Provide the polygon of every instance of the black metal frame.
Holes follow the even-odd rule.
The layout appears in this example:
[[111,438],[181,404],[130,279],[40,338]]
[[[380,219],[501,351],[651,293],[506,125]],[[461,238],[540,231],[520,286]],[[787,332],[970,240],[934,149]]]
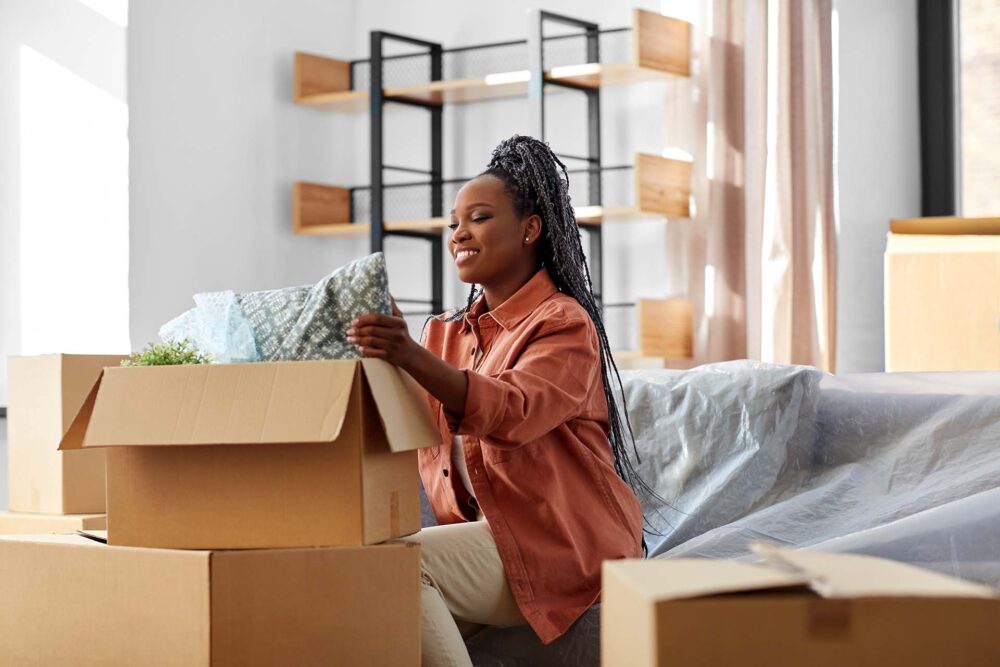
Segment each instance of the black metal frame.
[[954,73],[956,52],[954,38],[954,0],[921,0],[917,4],[918,16],[919,107],[920,115],[922,210],[924,216],[956,215],[958,195],[955,104],[956,84]]
[[[444,242],[442,233],[413,230],[386,230],[385,225],[385,193],[389,188],[429,184],[431,188],[431,217],[443,217],[443,187],[469,179],[443,179],[443,105],[385,95],[385,63],[393,60],[430,57],[429,81],[442,81],[444,54],[524,44],[528,45],[530,63],[529,101],[534,104],[539,127],[536,135],[544,141],[545,83],[581,92],[586,95],[588,114],[587,156],[559,155],[562,159],[586,162],[586,169],[567,170],[571,173],[588,173],[589,205],[601,206],[603,198],[601,178],[602,171],[626,168],[622,166],[603,167],[601,152],[601,110],[599,89],[583,87],[567,82],[544,81],[544,47],[546,42],[580,37],[579,33],[546,37],[543,32],[546,22],[583,29],[586,38],[587,62],[600,63],[600,35],[631,30],[627,28],[601,30],[597,24],[545,11],[537,11],[537,19],[529,24],[529,39],[445,49],[438,43],[384,31],[371,31],[370,36],[370,58],[351,61],[351,89],[356,85],[355,65],[369,63],[370,169],[370,185],[351,188],[351,219],[354,219],[353,193],[360,190],[370,189],[370,240],[372,252],[383,251],[386,236],[422,239],[430,242],[432,299],[399,298],[397,303],[430,305],[431,315],[443,312],[443,276]],[[431,166],[428,170],[385,163],[383,145],[386,104],[391,102],[425,108],[430,115],[430,136]],[[584,225],[588,237],[591,280],[594,294],[599,304],[603,303],[603,242],[602,225]],[[385,184],[385,171],[430,175],[429,182]],[[422,49],[416,53],[385,55],[385,41],[401,42]],[[607,307],[626,307],[634,304],[624,303]]]
[[[529,20],[529,60],[530,64],[529,101],[533,105],[538,127],[537,136],[544,141],[546,136],[545,115],[545,89],[547,84],[581,92],[586,96],[587,106],[588,149],[586,157],[563,156],[568,159],[586,161],[589,181],[588,186],[590,205],[601,205],[603,201],[601,183],[601,110],[599,89],[582,87],[568,82],[545,80],[544,43],[546,22],[582,29],[586,35],[587,63],[600,63],[600,48],[599,39],[601,32],[598,24],[538,9],[537,18],[533,15]],[[593,292],[599,306],[603,300],[603,241],[602,224],[586,226],[589,248],[590,272]]]
[[[385,96],[383,81],[384,45],[387,39],[427,49],[430,56],[430,81],[440,81],[443,73],[442,60],[443,50],[440,44],[383,31],[372,31],[370,35],[370,164],[371,173],[370,232],[371,252],[383,251],[385,237],[389,235],[430,241],[432,297],[428,300],[405,299],[406,303],[428,303],[433,314],[443,312],[443,239],[441,233],[414,231],[391,231],[384,228],[384,171],[389,170],[429,174],[431,179],[431,217],[443,216],[443,134],[442,130],[443,108],[439,105]],[[384,107],[387,101],[408,104],[426,109],[430,115],[430,137],[431,165],[429,171],[385,164],[383,148],[384,124]]]

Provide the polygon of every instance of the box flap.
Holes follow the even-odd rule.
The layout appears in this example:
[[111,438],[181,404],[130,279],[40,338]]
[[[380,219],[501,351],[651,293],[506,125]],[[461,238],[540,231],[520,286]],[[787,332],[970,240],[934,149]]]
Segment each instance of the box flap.
[[896,234],[962,235],[989,235],[1000,234],[1000,218],[983,217],[977,218],[966,218],[954,216],[931,217],[907,219],[895,219],[890,221],[890,231]]
[[367,381],[376,404],[384,431],[392,452],[399,452],[441,444],[441,435],[432,419],[426,393],[410,375],[390,364],[380,359],[364,359],[362,363]]
[[991,588],[891,560],[853,554],[840,554],[803,550],[791,550],[770,545],[758,544],[750,547],[771,566],[807,578],[812,589],[819,594],[829,598],[878,597],[959,597],[996,598],[998,593]]
[[804,577],[775,570],[771,568],[732,560],[671,559],[667,560],[626,560],[605,562],[605,566],[613,571],[620,580],[628,583],[635,593],[655,602],[687,599],[742,592],[788,589],[804,589],[808,582]]
[[105,372],[101,371],[87,396],[60,442],[58,450],[73,450],[82,448],[87,429],[94,407],[99,389]]
[[75,445],[79,437],[77,421],[86,421],[83,447],[327,442],[337,439],[343,424],[358,366],[356,361],[301,361],[297,362],[109,368],[104,371],[93,405],[88,420],[85,408],[80,411],[64,443],[64,449]]

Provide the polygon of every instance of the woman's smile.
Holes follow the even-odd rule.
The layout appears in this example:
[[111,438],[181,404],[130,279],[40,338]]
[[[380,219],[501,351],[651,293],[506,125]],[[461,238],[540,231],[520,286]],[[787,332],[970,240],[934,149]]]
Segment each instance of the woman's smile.
[[467,263],[480,253],[478,249],[457,247],[455,250],[455,264],[460,266]]

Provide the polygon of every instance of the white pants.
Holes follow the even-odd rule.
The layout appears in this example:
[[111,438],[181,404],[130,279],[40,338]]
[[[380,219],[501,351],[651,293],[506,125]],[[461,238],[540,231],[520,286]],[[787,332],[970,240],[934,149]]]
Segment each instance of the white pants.
[[492,534],[486,520],[425,528],[421,532],[403,539],[421,544],[422,663],[424,667],[454,666],[473,667],[463,637],[470,636],[485,626],[513,626],[527,623],[514,601]]

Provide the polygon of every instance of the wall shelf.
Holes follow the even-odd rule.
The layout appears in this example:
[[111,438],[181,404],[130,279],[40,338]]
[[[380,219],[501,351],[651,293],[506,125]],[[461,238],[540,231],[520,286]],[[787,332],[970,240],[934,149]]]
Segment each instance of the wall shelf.
[[[627,62],[611,63],[585,63],[554,67],[545,71],[544,78],[549,85],[547,92],[570,87],[589,89],[690,75],[690,23],[642,10],[633,10],[631,58]],[[354,112],[367,111],[370,101],[369,91],[354,88],[354,65],[368,61],[346,61],[300,52],[295,54],[293,85],[293,99],[295,103],[331,111]],[[385,101],[427,105],[461,104],[527,95],[529,91],[530,69],[486,73],[482,76],[430,82],[414,85],[386,87],[384,93]],[[462,49],[490,50],[490,44]]]
[[[618,206],[600,205],[577,206],[575,213],[579,224],[589,226],[618,221],[634,221],[646,219],[685,218],[690,216],[691,166],[689,162],[647,154],[637,154],[634,164],[631,201]],[[367,232],[371,227],[363,220],[356,220],[351,210],[358,191],[368,188],[349,188],[306,182],[295,182],[293,189],[293,232],[302,235],[346,235]],[[449,218],[429,216],[410,219],[386,219],[382,226],[388,231],[440,231],[448,226]],[[429,194],[431,183],[407,183],[405,187],[424,188]],[[467,179],[454,179],[459,183]]]
[[[443,106],[517,97],[526,98],[538,126],[529,133],[545,141],[545,97],[556,90],[582,94],[586,101],[586,155],[562,157],[568,161],[582,161],[586,168],[571,170],[570,194],[574,202],[587,202],[576,209],[577,220],[589,244],[590,273],[595,297],[601,304],[603,287],[603,226],[612,221],[689,217],[691,163],[642,153],[630,165],[606,166],[601,157],[601,89],[608,86],[690,75],[691,25],[682,21],[637,8],[630,27],[603,30],[595,23],[540,10],[531,11],[527,39],[446,49],[441,44],[410,36],[372,30],[368,59],[347,61],[301,52],[294,54],[293,100],[296,104],[324,110],[366,113],[369,119],[370,185],[349,187],[301,181],[293,185],[292,226],[295,234],[311,236],[368,235],[371,252],[382,251],[387,237],[421,238],[430,245],[431,297],[425,301],[433,314],[443,312],[444,231],[455,192],[468,179],[444,179]],[[430,157],[427,169],[389,165],[385,161],[384,133],[387,104],[403,104],[425,109],[429,119]],[[387,183],[388,171],[422,174],[425,181]],[[545,25],[559,24],[559,34],[545,36]],[[387,43],[397,46],[388,54]],[[622,177],[633,176],[621,186]]]

